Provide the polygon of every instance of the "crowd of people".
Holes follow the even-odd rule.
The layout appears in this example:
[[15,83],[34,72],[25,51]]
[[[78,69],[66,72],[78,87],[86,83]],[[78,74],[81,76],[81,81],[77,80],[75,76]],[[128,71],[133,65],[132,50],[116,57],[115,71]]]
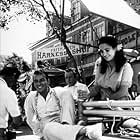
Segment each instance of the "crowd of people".
[[[130,63],[127,60],[123,51],[123,48],[118,45],[117,39],[111,35],[106,35],[108,36],[101,37],[98,44],[100,57],[96,60],[93,75],[95,75],[95,81],[93,86],[89,88],[87,85],[82,83],[77,80],[77,74],[73,68],[69,68],[65,70],[65,78],[66,86],[62,87],[51,87],[48,74],[41,69],[35,70],[29,81],[30,81],[27,86],[25,82],[27,75],[25,74],[20,76],[16,74],[16,70],[10,67],[5,67],[0,73],[0,113],[0,140],[7,140],[5,133],[6,129],[8,126],[8,113],[13,119],[12,126],[17,127],[21,124],[19,122],[21,119],[21,113],[19,109],[16,95],[12,89],[11,90],[12,85],[11,84],[18,80],[21,92],[24,96],[24,104],[21,105],[24,109],[27,123],[32,130],[34,134],[40,136],[41,140],[81,140],[85,138],[92,139],[101,140],[103,133],[103,123],[98,123],[94,124],[85,126],[77,124],[76,119],[76,105],[79,100],[85,100],[89,101],[91,99],[92,101],[97,100],[140,100],[140,95],[133,92],[137,89],[133,84],[133,90],[129,90],[132,86],[133,70]],[[140,122],[139,118],[136,123],[139,131],[140,131]],[[138,73],[138,82],[140,85],[140,76]],[[34,88],[32,91],[32,85]]]

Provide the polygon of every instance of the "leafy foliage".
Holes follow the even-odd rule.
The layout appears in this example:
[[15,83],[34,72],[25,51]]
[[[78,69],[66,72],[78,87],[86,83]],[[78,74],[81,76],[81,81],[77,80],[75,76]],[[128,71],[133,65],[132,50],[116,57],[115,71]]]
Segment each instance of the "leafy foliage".
[[14,8],[17,4],[18,6],[19,1],[17,0],[1,0],[0,3],[0,12],[1,10],[0,19],[0,28],[5,28],[5,26],[7,30],[8,26],[7,28],[9,22],[14,18],[15,18],[15,14],[12,14],[10,13],[13,6]]
[[30,67],[27,63],[28,62],[24,61],[25,60],[21,57],[20,57],[14,53],[13,54],[12,56],[8,56],[6,59],[5,57],[4,66],[11,65],[13,67],[19,68],[17,69],[21,72],[19,73],[23,73],[29,71],[30,71],[31,68]]
[[[51,19],[48,19],[48,16],[46,16],[46,12],[49,15],[54,15],[54,12],[52,7],[49,1],[49,0],[1,0],[0,3],[0,9],[1,13],[0,18],[0,28],[3,28],[8,29],[8,23],[9,23],[13,20],[15,20],[18,16],[23,15],[25,15],[27,20],[28,21],[33,22],[35,23],[36,21],[49,20]],[[59,7],[60,9],[60,5],[58,2],[56,5],[56,0],[54,0],[55,2],[55,7]],[[60,11],[60,10],[61,9],[57,10]],[[50,10],[51,8],[51,12]],[[53,0],[50,0],[51,1]]]

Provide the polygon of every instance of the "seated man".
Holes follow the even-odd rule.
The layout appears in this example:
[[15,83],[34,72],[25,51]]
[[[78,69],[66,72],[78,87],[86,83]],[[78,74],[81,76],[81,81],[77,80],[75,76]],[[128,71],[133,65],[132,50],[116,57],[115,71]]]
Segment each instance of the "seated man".
[[87,137],[91,139],[94,138],[95,140],[99,140],[101,138],[102,134],[102,125],[103,124],[99,123],[89,126],[85,126],[75,125],[75,108],[74,101],[71,95],[72,94],[68,94],[65,92],[70,92],[62,87],[58,87],[52,88],[49,86],[47,73],[46,74],[41,71],[35,71],[33,76],[33,80],[34,86],[37,90],[35,91],[30,92],[25,101],[25,113],[27,117],[27,122],[33,131],[33,133],[39,136],[43,139],[48,140],[80,140],[82,136],[83,137]]

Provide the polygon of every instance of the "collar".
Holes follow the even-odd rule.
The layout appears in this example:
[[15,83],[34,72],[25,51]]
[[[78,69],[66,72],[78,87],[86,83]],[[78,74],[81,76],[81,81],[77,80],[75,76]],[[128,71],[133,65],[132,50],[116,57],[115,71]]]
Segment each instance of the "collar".
[[78,81],[77,81],[74,86],[78,87],[79,83]]
[[7,85],[6,81],[1,77],[0,78],[0,83]]
[[67,87],[78,87],[79,83],[78,81],[72,86],[67,85]]
[[[49,87],[49,91],[46,97],[49,95],[51,95],[53,91],[53,89]],[[40,95],[40,94],[37,90],[36,95],[36,96]]]

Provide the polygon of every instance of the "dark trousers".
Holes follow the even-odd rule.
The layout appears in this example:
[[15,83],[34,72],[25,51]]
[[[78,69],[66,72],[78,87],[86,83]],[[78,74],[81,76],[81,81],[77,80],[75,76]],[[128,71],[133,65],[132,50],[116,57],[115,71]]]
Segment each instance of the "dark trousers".
[[0,128],[0,140],[7,140],[6,133],[6,129],[2,128]]

